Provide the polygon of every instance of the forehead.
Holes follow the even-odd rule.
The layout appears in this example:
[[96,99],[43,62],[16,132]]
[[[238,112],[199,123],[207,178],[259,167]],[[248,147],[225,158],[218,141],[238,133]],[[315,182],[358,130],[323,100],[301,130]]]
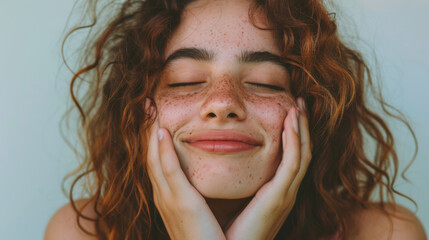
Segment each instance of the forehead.
[[[196,48],[205,49],[215,53],[218,58],[236,56],[243,52],[250,51],[266,51],[276,54],[280,54],[271,31],[259,29],[252,25],[249,19],[249,11],[250,1],[244,0],[218,0],[212,1],[200,0],[188,5],[182,16],[180,24],[167,44],[166,53],[167,57],[177,50],[183,48]],[[255,16],[257,26],[262,27],[266,27],[267,25],[263,14],[260,13]]]

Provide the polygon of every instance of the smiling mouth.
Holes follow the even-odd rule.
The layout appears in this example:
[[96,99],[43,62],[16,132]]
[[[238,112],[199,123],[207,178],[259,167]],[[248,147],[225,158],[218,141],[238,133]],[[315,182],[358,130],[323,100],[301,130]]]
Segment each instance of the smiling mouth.
[[209,131],[197,134],[183,141],[191,146],[207,152],[222,153],[234,153],[252,150],[253,149],[262,146],[261,142],[258,141],[246,135],[241,134],[237,132],[233,131],[218,130],[216,131]]
[[210,152],[229,153],[239,152],[246,151],[259,146],[257,145],[253,145],[242,142],[236,141],[198,141],[196,142],[186,142],[190,145],[199,149]]

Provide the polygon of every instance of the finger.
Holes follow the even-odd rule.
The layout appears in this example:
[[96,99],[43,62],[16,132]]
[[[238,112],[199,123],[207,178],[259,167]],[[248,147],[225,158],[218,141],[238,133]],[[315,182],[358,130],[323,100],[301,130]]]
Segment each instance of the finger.
[[282,134],[283,150],[282,159],[277,170],[275,175],[273,179],[284,191],[288,191],[291,184],[299,171],[300,167],[300,142],[299,129],[297,117],[297,108],[292,108],[288,113],[288,115],[285,120],[284,126],[284,130]]
[[298,190],[300,184],[305,175],[309,165],[312,157],[311,152],[311,140],[309,132],[309,128],[306,108],[304,100],[302,98],[298,98],[297,100],[300,112],[298,119],[299,124],[300,128],[300,154],[301,160],[300,169],[295,180],[293,182],[291,188]]
[[192,187],[184,173],[182,169],[170,135],[168,131],[164,128],[160,128],[158,133],[159,139],[159,152],[162,170],[163,174],[165,177],[166,181],[169,186],[172,193],[186,193],[188,189]]
[[[155,172],[161,170],[160,165],[161,164],[157,163],[158,156],[157,152],[158,146],[157,140],[154,134],[158,128],[158,123],[155,118],[155,122],[149,127],[149,136],[147,140],[148,144],[148,149],[146,161],[146,165],[147,173],[151,183],[152,187],[153,195],[153,199],[156,205],[158,203],[157,199],[159,194],[160,187],[159,186],[157,175]],[[146,114],[152,118],[154,110],[151,104],[151,100],[148,98],[146,98],[144,108]]]
[[309,129],[307,114],[305,103],[303,99],[299,97],[298,101],[298,105],[300,109],[300,112],[298,120],[299,121],[300,131],[301,149],[302,167],[306,168],[310,162],[311,158],[311,140],[310,136]]
[[159,158],[158,150],[159,146],[158,142],[157,133],[159,128],[159,124],[158,121],[155,121],[150,130],[149,145],[147,161],[147,165],[148,173],[150,179],[155,192],[156,191],[159,192],[159,190],[163,187],[167,186],[166,180],[165,179],[163,175],[161,164]]
[[311,160],[311,140],[309,131],[309,127],[307,113],[306,106],[304,101],[302,97],[298,99],[298,104],[301,110],[301,114],[299,116],[300,135],[301,143],[301,154],[302,162],[301,173],[303,169],[305,173],[305,171],[309,164]]

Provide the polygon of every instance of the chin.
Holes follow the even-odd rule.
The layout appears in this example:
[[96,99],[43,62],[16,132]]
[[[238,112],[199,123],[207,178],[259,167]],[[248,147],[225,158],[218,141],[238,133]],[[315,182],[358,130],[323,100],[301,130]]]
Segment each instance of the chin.
[[231,175],[227,176],[223,175],[218,175],[206,173],[199,173],[192,176],[188,176],[190,183],[199,191],[202,196],[206,198],[217,199],[241,199],[250,197],[254,195],[258,191],[260,187],[270,179],[271,175],[267,175],[266,177],[259,177],[256,179],[250,179],[247,177],[238,177]]
[[233,183],[229,182],[224,184],[224,180],[218,179],[213,179],[209,182],[202,182],[198,180],[194,181],[191,180],[191,182],[194,186],[201,194],[204,198],[219,199],[240,199],[247,198],[253,196],[256,192],[260,186],[252,186],[246,183]]

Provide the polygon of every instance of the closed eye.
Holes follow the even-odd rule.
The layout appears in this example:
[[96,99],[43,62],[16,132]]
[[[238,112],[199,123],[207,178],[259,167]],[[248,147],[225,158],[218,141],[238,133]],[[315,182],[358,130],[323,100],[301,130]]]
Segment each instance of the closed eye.
[[264,84],[258,83],[248,82],[248,84],[250,84],[254,86],[262,87],[267,88],[272,90],[281,91],[285,91],[285,88],[274,85]]
[[205,82],[180,82],[182,83],[178,83],[168,84],[169,87],[179,87],[192,86],[204,83]]

